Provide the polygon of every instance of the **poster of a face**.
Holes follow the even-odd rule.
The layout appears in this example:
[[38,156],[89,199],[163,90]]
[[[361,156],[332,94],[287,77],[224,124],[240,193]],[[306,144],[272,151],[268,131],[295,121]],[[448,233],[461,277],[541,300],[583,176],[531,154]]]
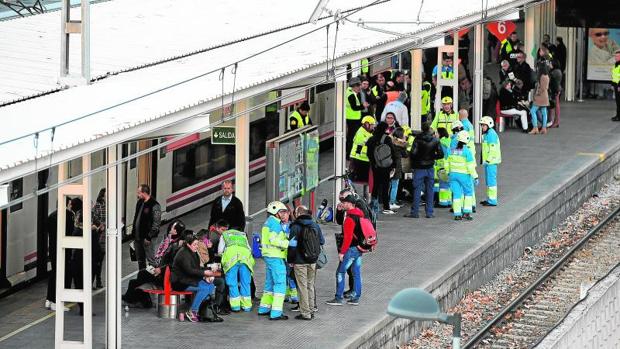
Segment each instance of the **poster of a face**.
[[588,44],[587,79],[592,80],[611,81],[611,70],[615,64],[615,59],[614,54],[616,50],[620,49],[620,29],[594,28],[588,29]]

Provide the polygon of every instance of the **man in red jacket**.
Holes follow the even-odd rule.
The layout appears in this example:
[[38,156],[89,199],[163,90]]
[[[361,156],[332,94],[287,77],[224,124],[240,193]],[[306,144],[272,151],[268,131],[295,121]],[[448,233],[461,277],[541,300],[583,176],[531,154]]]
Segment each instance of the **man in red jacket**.
[[355,305],[359,305],[359,299],[362,291],[361,278],[362,252],[358,249],[358,235],[361,228],[359,224],[359,219],[365,216],[360,209],[355,207],[356,200],[352,194],[340,200],[343,208],[346,212],[346,217],[343,226],[343,242],[339,252],[339,258],[340,262],[337,271],[337,288],[335,298],[327,302],[328,305],[340,306],[344,304],[344,296],[345,278],[347,269],[351,267],[354,281],[354,290],[346,304]]

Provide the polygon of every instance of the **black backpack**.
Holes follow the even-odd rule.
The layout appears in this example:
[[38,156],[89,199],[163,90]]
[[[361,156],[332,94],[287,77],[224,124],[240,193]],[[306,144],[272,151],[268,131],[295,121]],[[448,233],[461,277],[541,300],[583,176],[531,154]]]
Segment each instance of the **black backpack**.
[[320,242],[319,233],[312,225],[303,224],[301,228],[301,241],[298,242],[300,248],[300,252],[306,262],[311,263],[316,263],[318,259],[321,252],[321,246]]
[[387,135],[383,135],[380,139],[379,144],[375,147],[374,151],[374,155],[375,165],[379,168],[389,168],[393,162],[391,149],[389,145],[385,143],[385,138],[386,140]]
[[374,211],[373,211],[365,200],[359,197],[357,197],[357,201],[355,205],[358,208],[363,212],[364,216],[370,220],[374,228],[376,229],[376,218],[377,218]]

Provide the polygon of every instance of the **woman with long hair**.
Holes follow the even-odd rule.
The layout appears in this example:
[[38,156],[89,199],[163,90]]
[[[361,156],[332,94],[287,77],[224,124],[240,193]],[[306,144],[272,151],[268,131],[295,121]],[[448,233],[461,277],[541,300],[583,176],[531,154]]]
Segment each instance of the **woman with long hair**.
[[[544,62],[539,62],[537,69],[537,82],[532,105],[531,107],[532,129],[529,134],[547,134],[547,108],[549,105],[549,96],[548,91],[550,79],[548,73],[549,75],[548,65]],[[539,133],[538,124],[538,118],[537,113],[540,109],[542,116],[542,127]]]

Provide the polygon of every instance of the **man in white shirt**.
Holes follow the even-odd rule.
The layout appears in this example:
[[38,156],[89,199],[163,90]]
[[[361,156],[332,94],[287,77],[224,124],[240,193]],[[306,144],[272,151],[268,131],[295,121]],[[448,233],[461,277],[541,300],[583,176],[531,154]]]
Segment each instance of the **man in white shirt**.
[[392,112],[395,116],[396,122],[401,126],[405,125],[409,125],[409,117],[408,110],[404,103],[407,98],[407,94],[405,91],[401,91],[397,100],[391,102],[386,105],[381,115],[381,121],[385,121],[386,114]]

